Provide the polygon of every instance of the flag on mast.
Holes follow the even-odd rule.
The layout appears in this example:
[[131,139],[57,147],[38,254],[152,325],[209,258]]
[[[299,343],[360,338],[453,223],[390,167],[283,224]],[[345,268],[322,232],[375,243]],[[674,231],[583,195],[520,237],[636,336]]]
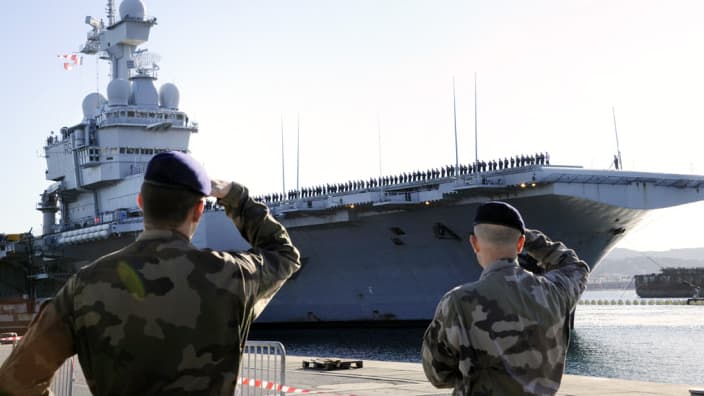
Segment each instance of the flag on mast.
[[83,57],[76,54],[62,54],[56,56],[64,59],[63,68],[66,70],[72,70],[74,66],[77,66],[82,65]]

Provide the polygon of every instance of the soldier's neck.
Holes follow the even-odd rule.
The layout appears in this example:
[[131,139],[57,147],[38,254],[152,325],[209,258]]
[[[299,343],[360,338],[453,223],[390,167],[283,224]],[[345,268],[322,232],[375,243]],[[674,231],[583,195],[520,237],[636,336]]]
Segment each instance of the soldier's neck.
[[512,260],[516,259],[517,255],[505,254],[498,253],[496,254],[483,255],[482,257],[478,257],[479,264],[483,269],[486,268],[493,263],[499,260]]

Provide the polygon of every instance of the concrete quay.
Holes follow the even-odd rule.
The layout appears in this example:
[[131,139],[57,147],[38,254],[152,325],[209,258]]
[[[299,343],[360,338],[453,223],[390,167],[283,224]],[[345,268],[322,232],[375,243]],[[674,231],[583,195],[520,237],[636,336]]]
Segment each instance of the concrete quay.
[[[337,396],[376,396],[380,395],[399,396],[420,396],[451,395],[451,390],[434,388],[426,379],[420,364],[416,363],[363,360],[363,367],[338,370],[304,369],[302,362],[322,358],[318,357],[287,355],[286,360],[286,384],[281,384],[295,389],[289,389],[290,394],[303,394]],[[690,390],[704,390],[703,384],[697,386],[678,384],[669,384],[572,375],[564,375],[560,390],[556,395],[565,396],[661,396],[690,395]],[[76,364],[76,371],[74,375],[73,396],[89,396],[90,392],[80,369],[80,365]],[[240,395],[261,395],[271,394],[255,387],[241,385]],[[0,348],[0,363],[4,361],[11,350],[11,346],[3,344]]]
[[[392,362],[364,360],[363,367],[329,371],[313,369],[302,369],[302,362],[312,357],[295,356],[289,355],[286,359],[286,385],[311,390],[309,394],[343,396],[351,395],[362,396],[392,395],[405,396],[413,396],[450,395],[452,390],[434,388],[426,379],[420,363]],[[558,396],[620,396],[651,395],[655,396],[690,395],[689,390],[704,388],[686,385],[670,384],[570,375],[565,375]]]

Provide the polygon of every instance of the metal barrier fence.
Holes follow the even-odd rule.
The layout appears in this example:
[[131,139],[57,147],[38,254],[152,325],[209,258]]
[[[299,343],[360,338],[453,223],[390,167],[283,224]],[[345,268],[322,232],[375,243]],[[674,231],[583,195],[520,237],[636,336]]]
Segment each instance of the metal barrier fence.
[[236,395],[241,396],[285,395],[285,362],[286,354],[285,349],[282,343],[274,341],[247,341],[245,347],[240,366],[240,370]]
[[55,374],[52,382],[50,388],[54,395],[55,396],[71,396],[72,394],[74,378],[74,368],[75,356],[72,356],[63,363],[63,364]]
[[[285,395],[285,364],[286,352],[282,343],[274,341],[247,341],[241,362],[236,395],[241,396],[254,396]],[[71,396],[73,391],[75,355],[66,360],[56,373],[50,387],[55,396]]]
[[15,348],[18,342],[22,337],[18,336],[16,332],[7,332],[9,333],[4,333],[0,334],[0,344],[4,344],[9,342],[13,345],[13,349]]

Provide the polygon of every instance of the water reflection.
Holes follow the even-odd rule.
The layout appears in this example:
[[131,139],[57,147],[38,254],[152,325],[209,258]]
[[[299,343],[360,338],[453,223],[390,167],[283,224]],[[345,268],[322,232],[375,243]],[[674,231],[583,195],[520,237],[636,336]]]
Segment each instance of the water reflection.
[[283,327],[279,329],[252,329],[249,339],[272,340],[278,340],[284,344],[288,354],[294,355],[345,358],[398,361],[413,362],[420,362],[420,348],[425,327],[401,328],[354,328],[288,329]]

